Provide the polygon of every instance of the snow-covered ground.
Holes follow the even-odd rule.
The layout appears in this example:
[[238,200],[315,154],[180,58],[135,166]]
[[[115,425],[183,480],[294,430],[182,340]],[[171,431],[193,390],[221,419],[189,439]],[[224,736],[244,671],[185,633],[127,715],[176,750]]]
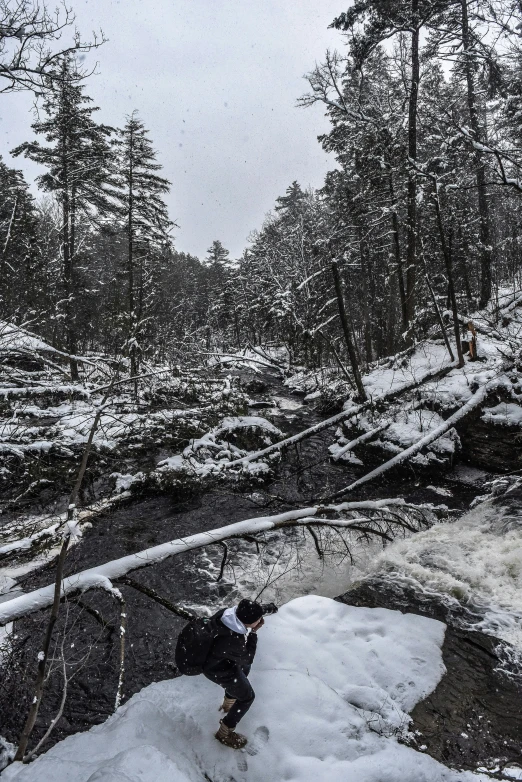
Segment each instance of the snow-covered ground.
[[151,685],[133,697],[104,724],[64,740],[27,767],[15,763],[2,773],[4,782],[200,782],[204,779],[214,782],[377,782],[470,782],[488,779],[482,775],[450,770],[420,751],[397,741],[408,738],[408,712],[436,686],[444,672],[441,651],[445,625],[431,619],[387,610],[350,607],[326,598],[311,596],[290,601],[276,616],[269,617],[260,635],[259,651],[250,677],[258,697],[240,727],[251,740],[246,751],[237,752],[221,746],[213,736],[218,724],[221,689],[202,677],[184,677]]
[[[257,438],[259,446],[269,446],[274,441],[283,437],[283,432],[266,419],[258,416],[237,416],[224,418],[219,425],[199,438],[193,439],[181,454],[176,454],[158,463],[157,468],[151,477],[160,485],[173,476],[196,475],[202,478],[222,473],[230,464],[248,455],[248,451],[234,445],[233,439],[246,435]],[[239,466],[241,471],[245,470],[252,476],[265,475],[270,471],[266,461],[258,460],[254,463]]]
[[227,353],[219,352],[212,354],[208,361],[208,366],[218,366],[230,368],[249,369],[257,373],[268,368],[277,369],[281,369],[288,364],[289,358],[287,350],[283,347],[272,347],[251,346],[238,350]]
[[[407,725],[406,711],[435,686],[441,674],[442,624],[389,611],[351,608],[317,597],[290,599],[314,588],[332,596],[345,590],[356,576],[376,575],[448,601],[457,600],[482,616],[477,628],[506,640],[522,655],[522,534],[519,526],[486,502],[453,524],[436,524],[429,530],[390,544],[383,553],[377,545],[358,550],[355,569],[345,561],[337,571],[317,559],[311,540],[300,546],[292,539],[282,554],[268,539],[267,560],[271,582],[262,599],[292,600],[264,627],[260,653],[252,677],[259,697],[243,725],[257,754],[229,752],[212,739],[221,692],[201,677],[154,684],[135,696],[107,724],[63,741],[29,768],[11,767],[3,776],[18,782],[146,782],[156,780],[234,782],[270,780],[368,782],[430,782],[479,779],[476,775],[457,775],[421,753],[396,741]],[[469,402],[481,387],[500,387],[511,399],[483,412],[484,421],[501,426],[522,426],[522,389],[506,369],[506,358],[520,348],[522,307],[510,309],[507,325],[494,326],[483,320],[478,346],[483,362],[472,362],[430,381],[383,409],[361,412],[353,423],[359,432],[377,432],[381,446],[392,455],[430,435],[452,411]],[[230,437],[234,430],[260,429],[267,444],[282,434],[264,419],[235,416],[190,442],[188,448],[157,465],[157,475],[172,475],[185,467],[198,474],[219,474],[251,457]],[[410,354],[383,361],[363,378],[368,392],[374,399],[449,365],[443,344],[427,340]],[[60,437],[64,446],[87,435],[90,400],[76,399],[60,418]],[[250,555],[239,550],[231,577],[240,592],[254,597],[267,573],[257,574]],[[100,435],[109,444],[125,436],[124,431],[142,425],[137,412],[131,420],[104,423]],[[32,525],[31,534],[11,534],[4,545],[25,548],[50,530],[49,521]],[[15,418],[6,422],[9,444],[31,444],[43,433],[19,428]],[[432,460],[458,450],[458,435],[452,429],[433,444]],[[215,578],[221,554],[202,552],[195,564],[201,575]],[[350,444],[351,432],[340,428],[332,452],[338,454]],[[126,490],[137,476],[120,475],[118,489]],[[250,354],[242,356],[258,368],[264,363]],[[14,586],[15,573],[9,572],[5,587]],[[257,459],[254,471],[268,466]],[[303,389],[308,377],[299,377]]]
[[[12,366],[4,360],[0,369],[0,486],[6,499],[16,502],[54,482],[58,482],[65,466],[64,483],[68,477],[66,460],[79,458],[90,435],[95,419],[99,422],[93,438],[93,448],[100,456],[125,462],[146,451],[161,450],[203,434],[213,426],[217,414],[233,416],[247,407],[248,398],[232,378],[197,372],[182,373],[180,366],[143,364],[137,397],[125,376],[128,360],[121,358],[120,377],[108,399],[104,399],[114,371],[113,364],[102,357],[81,358],[82,382],[72,383],[64,366],[63,355],[25,329],[0,321],[0,352],[11,354]],[[42,456],[46,456],[41,471],[36,463]],[[29,362],[29,369],[25,369],[24,361]]]
[[[462,320],[473,322],[478,332],[476,347],[478,361],[471,361],[468,353],[463,368],[451,368],[451,360],[443,339],[427,339],[420,342],[412,349],[375,363],[361,378],[367,395],[376,404],[347,419],[338,429],[330,450],[334,459],[361,465],[365,457],[356,450],[355,455],[351,446],[356,434],[365,435],[366,448],[374,452],[377,448],[386,455],[396,454],[413,445],[437,430],[444,419],[472,400],[478,389],[497,391],[511,399],[487,410],[482,417],[486,423],[503,426],[522,427],[522,388],[517,372],[511,370],[522,347],[522,296],[506,290],[499,293],[499,312],[478,312]],[[290,389],[307,394],[305,401],[338,400],[347,412],[353,408],[355,392],[334,366],[317,370],[298,370],[284,382]],[[409,460],[413,465],[424,467],[449,465],[461,446],[456,430],[452,429],[424,447]],[[383,405],[378,403],[410,385],[410,391]]]

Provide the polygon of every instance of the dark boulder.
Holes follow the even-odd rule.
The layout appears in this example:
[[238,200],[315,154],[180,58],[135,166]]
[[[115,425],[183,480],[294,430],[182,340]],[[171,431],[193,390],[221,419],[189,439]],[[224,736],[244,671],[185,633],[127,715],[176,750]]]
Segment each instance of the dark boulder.
[[488,415],[488,411],[500,409],[504,406],[515,411],[520,407],[511,397],[496,396],[489,399],[487,407],[475,411],[464,419],[457,427],[462,446],[462,459],[476,466],[484,468],[489,471],[508,472],[514,472],[522,468],[522,426],[508,421],[515,421],[516,416]]

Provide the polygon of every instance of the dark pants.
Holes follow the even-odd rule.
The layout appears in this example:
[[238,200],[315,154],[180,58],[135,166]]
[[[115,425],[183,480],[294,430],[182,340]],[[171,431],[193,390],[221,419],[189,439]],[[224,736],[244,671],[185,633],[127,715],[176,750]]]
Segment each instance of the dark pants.
[[225,697],[236,699],[236,702],[222,720],[225,725],[231,729],[234,729],[253,703],[255,696],[254,691],[247,677],[250,671],[250,666],[245,666],[242,668],[237,667],[233,672],[214,672],[211,670],[204,674],[209,680],[222,686],[225,690]]

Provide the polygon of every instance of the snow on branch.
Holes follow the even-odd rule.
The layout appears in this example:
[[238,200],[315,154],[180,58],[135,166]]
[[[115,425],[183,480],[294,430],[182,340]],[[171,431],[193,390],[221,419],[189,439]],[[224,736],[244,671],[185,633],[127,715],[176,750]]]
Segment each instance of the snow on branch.
[[367,432],[352,440],[335,452],[332,457],[333,461],[337,461],[343,457],[347,453],[352,451],[357,446],[369,441],[375,437],[390,426],[390,422],[387,422],[375,428],[374,428]]
[[[522,165],[520,161],[516,160],[506,151],[480,142],[475,139],[471,131],[466,127],[460,126],[458,123],[456,126],[459,132],[471,145],[476,151],[485,154],[492,156],[496,159],[498,167],[498,172],[500,179],[499,183],[515,189],[517,191],[522,193],[522,180],[520,173],[522,170]],[[506,172],[506,165],[510,165],[516,173],[516,176],[510,177]]]
[[488,383],[480,387],[466,403],[442,424],[430,432],[411,446],[395,456],[391,459],[360,478],[348,486],[327,497],[324,501],[328,501],[341,496],[385,473],[392,468],[405,461],[439,438],[459,421],[484,402],[488,393],[488,389],[492,391],[493,385]]
[[[61,596],[74,596],[92,589],[103,589],[114,593],[113,582],[123,578],[129,573],[138,569],[162,562],[170,557],[228,539],[257,534],[282,528],[310,524],[349,529],[368,535],[375,534],[381,537],[389,537],[387,528],[394,525],[411,530],[411,524],[397,513],[410,507],[401,499],[384,499],[372,501],[346,502],[336,505],[318,506],[296,509],[272,516],[252,518],[219,528],[161,544],[80,572],[62,579]],[[0,626],[40,610],[47,608],[53,604],[55,586],[53,584],[0,603]],[[381,517],[375,518],[368,516],[349,518],[343,514],[354,512],[378,513]]]

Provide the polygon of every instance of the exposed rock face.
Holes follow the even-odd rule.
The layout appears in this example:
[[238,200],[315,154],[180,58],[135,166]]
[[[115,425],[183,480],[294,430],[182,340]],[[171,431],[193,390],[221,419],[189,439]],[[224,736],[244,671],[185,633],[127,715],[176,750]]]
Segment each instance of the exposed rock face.
[[[516,411],[520,410],[520,416],[522,420],[522,408],[511,399],[507,400],[495,398],[490,400],[488,406],[485,410],[480,410],[465,419],[461,425],[457,427],[462,446],[462,459],[477,466],[485,468],[489,471],[514,472],[522,468],[522,425],[516,423]],[[506,409],[506,415],[496,414],[487,414],[492,410],[496,411],[504,405]]]
[[269,389],[269,385],[265,380],[253,377],[246,382],[243,387],[247,392],[255,394],[261,394],[267,392]]
[[503,645],[494,637],[463,629],[460,625],[466,611],[448,607],[436,600],[421,599],[412,589],[391,587],[383,579],[366,580],[337,599],[351,605],[387,608],[425,615],[446,622],[447,628],[442,653],[447,672],[433,693],[415,707],[412,713],[413,723],[410,730],[417,731],[417,747],[424,745],[431,756],[447,765],[471,769],[494,762],[498,766],[521,760],[520,745],[522,734],[521,708],[522,680],[497,670]]
[[522,468],[522,430],[518,427],[513,427],[488,424],[479,419],[474,426],[468,426],[460,432],[464,459],[474,465],[492,470],[503,472],[512,472]]

